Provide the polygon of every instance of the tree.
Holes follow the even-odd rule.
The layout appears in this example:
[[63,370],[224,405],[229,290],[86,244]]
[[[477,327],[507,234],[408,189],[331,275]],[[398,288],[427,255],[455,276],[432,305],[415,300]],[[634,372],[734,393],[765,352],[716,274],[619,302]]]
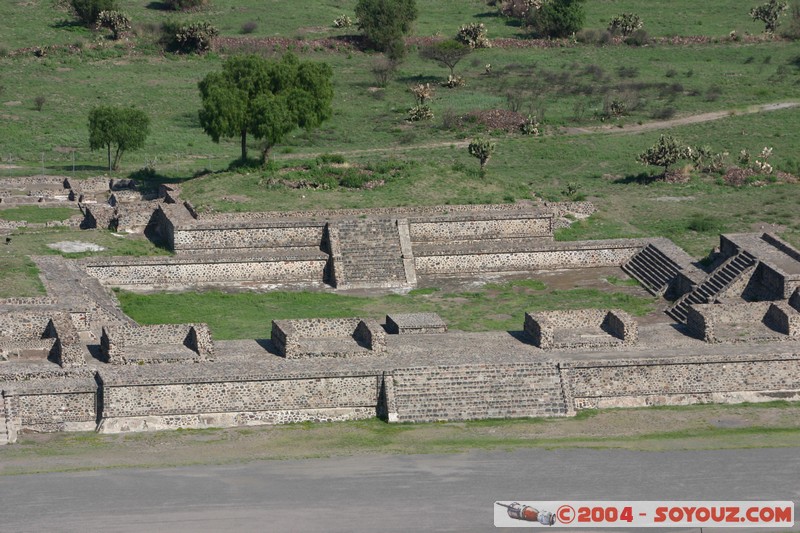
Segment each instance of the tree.
[[[142,111],[134,108],[102,106],[91,109],[89,115],[89,141],[91,150],[107,148],[108,165],[109,171],[118,169],[123,153],[130,150],[137,150],[143,146],[149,132],[149,117]],[[113,147],[116,147],[113,162],[111,153]]]
[[637,160],[644,165],[659,166],[664,168],[664,176],[666,176],[670,166],[674,164],[685,156],[686,152],[685,148],[674,138],[668,135],[661,135],[658,142],[637,156]]
[[472,140],[468,146],[469,154],[479,159],[481,175],[485,174],[485,167],[494,152],[496,148],[496,144],[494,142],[484,138],[477,138]]
[[299,127],[309,130],[318,126],[332,115],[331,101],[333,97],[332,68],[325,63],[299,61],[293,54],[285,54],[280,61],[271,61],[255,55],[234,56],[224,62],[222,72],[211,72],[198,84],[202,101],[202,108],[199,112],[200,122],[205,132],[217,143],[223,137],[241,137],[241,156],[244,162],[247,158],[247,133],[264,142],[261,153],[261,164],[267,163],[269,150],[289,133]]
[[765,23],[765,32],[771,34],[775,32],[779,23],[779,18],[783,12],[787,10],[788,6],[786,2],[778,0],[768,0],[770,1],[751,9],[750,14],[753,20],[759,20]]
[[454,68],[462,59],[471,53],[471,48],[454,40],[446,40],[427,45],[420,50],[420,56],[424,59],[435,61],[441,66],[449,68],[451,78],[454,74]]
[[405,54],[404,35],[410,31],[411,23],[416,19],[418,14],[415,0],[359,0],[355,8],[355,14],[358,20],[358,26],[372,46],[378,51],[385,52],[392,59],[402,58]]
[[103,11],[98,14],[96,25],[97,29],[105,28],[111,31],[113,40],[119,40],[123,33],[131,29],[131,23],[129,17],[124,13],[117,11]]
[[527,16],[529,25],[539,34],[543,36],[557,38],[568,37],[582,28],[585,21],[585,12],[583,6],[583,0],[548,0],[542,1],[538,9],[534,8],[529,10]]
[[70,4],[78,19],[84,24],[88,26],[94,25],[97,21],[99,14],[103,11],[114,11],[117,9],[115,0],[71,0]]

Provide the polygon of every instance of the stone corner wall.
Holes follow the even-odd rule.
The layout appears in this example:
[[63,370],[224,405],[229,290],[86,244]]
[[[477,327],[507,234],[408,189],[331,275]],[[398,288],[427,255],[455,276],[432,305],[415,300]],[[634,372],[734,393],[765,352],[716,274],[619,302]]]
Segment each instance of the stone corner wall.
[[794,308],[783,302],[773,302],[768,309],[766,314],[763,320],[777,331],[785,334],[791,337],[800,337],[800,314]]
[[360,341],[362,343],[372,351],[376,353],[387,353],[386,333],[378,322],[372,319],[364,319],[359,322],[353,335],[356,341]]
[[634,318],[629,314],[621,310],[614,309],[607,312],[600,326],[602,330],[615,337],[621,340],[623,345],[635,345],[638,341],[638,324]]

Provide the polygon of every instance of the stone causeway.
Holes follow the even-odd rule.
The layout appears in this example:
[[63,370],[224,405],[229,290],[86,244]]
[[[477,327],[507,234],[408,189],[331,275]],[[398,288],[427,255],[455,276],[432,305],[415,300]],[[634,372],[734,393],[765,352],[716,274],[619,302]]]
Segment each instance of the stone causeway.
[[[200,216],[172,185],[154,199],[134,201],[148,205],[127,228],[166,241],[175,256],[66,259],[59,256],[34,257],[47,297],[0,299],[0,443],[12,442],[23,431],[85,431],[116,432],[382,418],[392,423],[493,418],[571,416],[582,409],[800,399],[800,251],[770,233],[722,235],[713,265],[702,267],[669,240],[661,238],[555,242],[552,234],[568,214],[589,215],[594,207],[587,203],[454,206]],[[372,318],[272,320],[264,316],[263,332],[271,328],[270,339],[216,340],[206,323],[140,326],[123,313],[111,289],[155,290],[211,287],[403,290],[449,278],[473,279],[487,273],[525,275],[556,269],[587,269],[617,267],[664,301],[663,319],[642,321],[618,309],[528,312],[518,331],[470,333],[452,330],[436,313],[398,313],[386,308],[383,322]],[[85,218],[104,225],[125,225],[124,194],[113,205],[84,207]],[[82,183],[84,200],[95,188],[105,194],[114,184]]]

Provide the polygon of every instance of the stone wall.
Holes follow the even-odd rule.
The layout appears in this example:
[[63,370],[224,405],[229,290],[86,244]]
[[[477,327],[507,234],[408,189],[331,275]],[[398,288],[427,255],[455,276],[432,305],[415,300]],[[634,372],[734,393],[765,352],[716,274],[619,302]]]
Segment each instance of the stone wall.
[[462,420],[494,418],[510,418],[566,415],[566,407],[557,366],[551,360],[517,364],[487,364],[444,366],[398,369],[385,378],[392,384],[387,389],[387,408],[389,422],[417,421]]
[[245,227],[227,227],[223,225],[203,225],[195,227],[179,228],[174,233],[173,249],[178,253],[190,250],[207,250],[205,251],[256,248],[295,247],[310,247],[319,249],[323,237],[324,223],[313,224],[305,223],[276,223],[267,226],[252,224]]
[[279,354],[288,359],[312,357],[346,357],[384,354],[387,349],[385,331],[375,320],[355,318],[335,319],[273,320],[271,338]]
[[105,285],[123,287],[171,285],[195,286],[245,282],[281,284],[286,283],[311,282],[322,283],[327,257],[322,251],[315,254],[298,255],[289,252],[285,255],[268,257],[255,256],[195,258],[189,257],[165,257],[116,258],[108,259],[92,258],[81,261],[87,273]]
[[413,243],[436,241],[471,240],[492,238],[535,237],[552,237],[552,215],[544,215],[523,217],[499,216],[486,220],[473,220],[467,217],[442,217],[423,220],[410,220],[410,236]]
[[58,379],[45,381],[40,380],[0,384],[4,397],[8,419],[17,430],[29,430],[42,432],[63,431],[92,431],[96,426],[97,415],[96,408],[97,386],[94,379],[86,377],[63,377]]
[[562,362],[576,409],[622,407],[639,407],[655,405],[678,405],[698,403],[735,403],[745,401],[766,401],[778,399],[800,399],[800,354],[778,354],[755,356],[707,356],[575,362]]
[[337,376],[287,379],[263,378],[257,381],[243,381],[171,383],[124,385],[117,383],[104,386],[104,408],[100,431],[111,432],[160,429],[174,429],[180,427],[219,427],[261,424],[275,424],[308,421],[332,421],[370,418],[375,416],[378,399],[379,377],[374,375],[345,376]]
[[643,244],[640,240],[627,240],[566,242],[543,244],[530,247],[529,251],[503,252],[493,253],[482,248],[453,250],[442,247],[421,250],[419,246],[415,247],[415,265],[418,274],[439,275],[459,275],[489,272],[506,272],[542,270],[560,268],[578,268],[620,266],[640,250]]

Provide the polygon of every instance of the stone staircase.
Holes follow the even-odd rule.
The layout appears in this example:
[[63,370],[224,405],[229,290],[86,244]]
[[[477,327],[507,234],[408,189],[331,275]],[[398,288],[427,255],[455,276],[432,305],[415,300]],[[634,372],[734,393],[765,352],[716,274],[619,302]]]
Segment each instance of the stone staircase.
[[622,265],[622,270],[641,283],[646,290],[655,296],[663,296],[673,279],[679,274],[681,267],[660,250],[652,244],[649,244]]
[[737,280],[748,270],[754,268],[758,261],[754,256],[747,252],[742,250],[725,261],[700,283],[697,287],[674,302],[665,312],[672,318],[680,323],[686,323],[686,319],[690,305],[711,303],[721,293]]
[[401,244],[396,221],[392,219],[355,219],[335,222],[339,240],[338,253],[334,258],[335,279],[337,287],[382,286],[391,287],[407,285],[406,273],[402,257]]
[[394,397],[398,421],[411,421],[464,420],[488,418],[511,418],[553,416],[564,416],[567,410],[557,366],[552,363],[473,365],[429,367],[397,370],[393,374]]

